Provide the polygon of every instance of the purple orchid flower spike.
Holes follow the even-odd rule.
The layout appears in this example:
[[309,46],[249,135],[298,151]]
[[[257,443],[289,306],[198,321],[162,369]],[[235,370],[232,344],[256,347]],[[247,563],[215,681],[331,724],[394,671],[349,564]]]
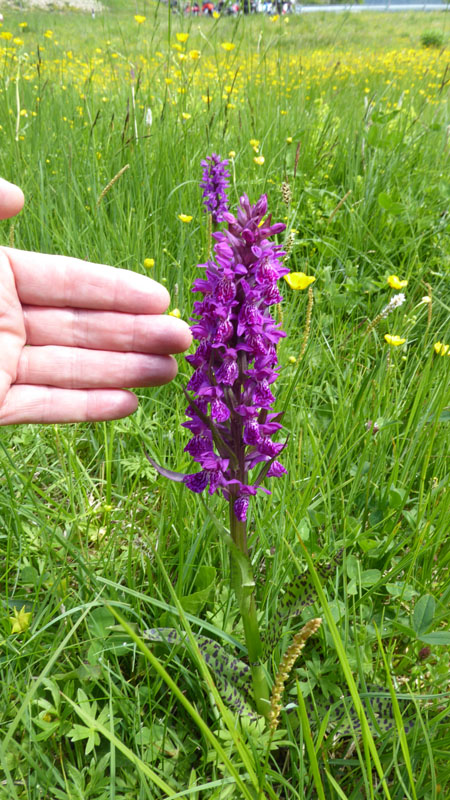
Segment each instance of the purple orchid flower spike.
[[265,219],[267,211],[267,199],[265,195],[252,207],[244,194],[236,218],[227,211],[223,216],[229,229],[215,233],[214,259],[200,266],[205,269],[205,276],[194,281],[193,291],[204,296],[193,305],[197,318],[192,327],[193,336],[199,343],[196,352],[186,359],[196,369],[187,386],[194,398],[187,410],[188,421],[182,424],[191,431],[192,437],[185,449],[200,466],[202,471],[185,477],[184,482],[193,492],[200,492],[207,488],[210,494],[219,490],[233,506],[236,517],[245,522],[250,497],[260,488],[258,480],[251,485],[248,473],[258,465],[266,465],[265,474],[269,477],[278,477],[286,471],[277,459],[286,444],[274,442],[271,437],[282,427],[272,408],[275,399],[270,387],[277,378],[277,344],[284,334],[269,312],[269,307],[283,300],[276,282],[289,271],[283,265],[284,253],[279,246],[269,242],[269,238],[286,227],[281,223],[272,225],[270,216]]
[[[270,494],[261,484],[263,477],[279,477],[287,471],[277,458],[287,444],[273,441],[273,436],[282,426],[279,421],[281,414],[271,411],[275,400],[271,387],[277,377],[277,344],[285,335],[269,312],[270,307],[283,300],[276,282],[289,271],[283,264],[284,251],[277,245],[269,242],[269,238],[285,229],[284,223],[271,224],[271,217],[267,215],[267,199],[264,194],[253,207],[245,194],[241,199],[237,217],[228,212],[223,212],[228,228],[215,234],[214,259],[198,266],[205,270],[205,276],[195,280],[192,291],[203,296],[194,303],[195,318],[191,329],[198,346],[194,354],[186,357],[195,370],[187,386],[188,407],[186,411],[187,421],[182,423],[193,435],[184,449],[200,467],[200,471],[190,474],[174,473],[159,466],[150,458],[151,463],[162,475],[184,483],[193,492],[200,493],[207,489],[210,495],[219,490],[232,507],[237,520],[245,523],[250,498],[260,489]],[[251,482],[249,473],[257,466],[260,470]]]
[[212,220],[214,224],[221,223],[224,219],[224,215],[228,208],[228,201],[227,192],[229,183],[228,160],[221,160],[219,155],[213,154],[202,161],[201,165],[203,169],[202,178],[200,185],[203,190],[203,199],[206,211],[212,214]]

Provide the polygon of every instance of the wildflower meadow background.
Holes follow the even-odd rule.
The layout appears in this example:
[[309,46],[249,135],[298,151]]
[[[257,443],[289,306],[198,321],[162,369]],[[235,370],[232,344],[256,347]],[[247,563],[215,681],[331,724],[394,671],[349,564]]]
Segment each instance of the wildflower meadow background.
[[[229,574],[226,501],[218,494],[196,494],[158,474],[153,464],[184,473],[195,471],[188,451],[185,389],[193,367],[180,356],[178,377],[170,386],[139,391],[140,409],[130,418],[107,424],[0,428],[0,799],[125,800],[182,797],[222,800],[228,798],[444,800],[450,796],[449,599],[450,242],[448,237],[450,36],[448,13],[357,14],[189,18],[150,1],[141,4],[113,0],[95,14],[5,8],[0,34],[0,173],[23,187],[27,207],[18,218],[0,223],[2,244],[111,264],[153,276],[171,290],[171,313],[189,320],[198,297],[191,290],[212,252],[211,224],[202,202],[202,161],[213,153],[229,161],[228,209],[235,215],[242,194],[254,205],[264,193],[275,230],[273,243],[283,255],[278,288],[283,298],[270,309],[286,335],[277,345],[278,377],[271,387],[283,427],[276,439],[287,444],[277,457],[285,470],[262,484],[272,492],[250,497],[246,525],[259,627],[279,631],[264,669],[267,686],[275,685],[276,724],[238,716],[214,684],[203,655],[205,636],[248,667],[243,626]],[[295,661],[294,636],[306,624],[313,632]],[[287,585],[301,592],[296,616],[287,615]],[[171,629],[168,639],[151,632]]]

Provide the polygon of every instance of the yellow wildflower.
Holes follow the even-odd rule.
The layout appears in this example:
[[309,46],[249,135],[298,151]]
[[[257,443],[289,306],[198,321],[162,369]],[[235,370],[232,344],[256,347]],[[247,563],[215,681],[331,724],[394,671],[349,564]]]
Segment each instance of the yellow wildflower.
[[263,165],[265,161],[265,160],[264,156],[260,155],[261,156],[255,156],[253,160],[258,165]]
[[229,158],[235,158],[236,154],[237,153],[233,150],[230,150],[228,154]]
[[44,32],[44,37],[50,39],[53,37],[53,31],[49,29]]
[[286,142],[287,144],[291,144],[293,140],[293,137],[290,136],[286,138]]
[[284,278],[292,290],[305,290],[317,279],[313,276],[309,276],[302,272],[292,272],[284,276]]
[[177,308],[176,308],[169,312],[168,311],[168,315],[177,318],[181,318],[181,313],[179,309]]
[[292,356],[291,355],[288,359],[289,363],[294,364],[298,363],[296,357]]
[[12,626],[11,633],[22,633],[28,630],[30,624],[31,612],[25,612],[25,605],[20,610],[19,612],[17,608],[14,608],[13,615],[9,620]]
[[279,15],[277,14],[275,15],[274,16],[270,18],[270,21],[274,23],[279,20]]
[[232,51],[235,47],[235,44],[231,42],[224,42],[220,44],[224,50],[228,52]]
[[408,285],[408,280],[400,280],[398,276],[396,275],[389,275],[387,281],[390,287],[397,290],[404,288]]
[[14,37],[13,42],[15,44],[18,46],[20,46],[24,44],[24,40],[19,37]]
[[182,33],[176,33],[176,37],[178,41],[178,42],[185,43],[189,37],[189,33],[185,33],[181,32]]
[[179,220],[185,223],[189,223],[192,221],[193,217],[191,215],[187,215],[182,213],[178,215]]
[[23,29],[27,27],[28,27],[28,23],[25,21],[19,23],[19,27]]
[[212,16],[213,16],[214,19],[219,19],[220,17],[220,13],[216,11],[214,11]]
[[249,142],[250,145],[254,148],[258,148],[260,144],[260,141],[256,139],[251,139]]
[[434,344],[434,349],[435,353],[439,355],[444,356],[448,353],[450,349],[450,345],[442,343],[439,341]]
[[201,54],[202,53],[198,50],[190,50],[189,53],[189,57],[193,60],[197,60],[200,58]]
[[191,118],[191,114],[187,112],[182,112],[182,116],[183,120],[189,120]]
[[406,339],[401,337],[397,335],[385,334],[384,338],[387,343],[392,346],[396,347],[401,345],[405,343]]
[[8,31],[3,31],[0,33],[0,37],[8,41],[12,39],[13,38],[13,34]]
[[139,24],[143,24],[146,20],[146,17],[143,15],[136,14],[138,15],[134,15],[134,17],[135,21]]
[[150,269],[154,267],[155,261],[153,258],[145,258],[143,263],[145,268]]

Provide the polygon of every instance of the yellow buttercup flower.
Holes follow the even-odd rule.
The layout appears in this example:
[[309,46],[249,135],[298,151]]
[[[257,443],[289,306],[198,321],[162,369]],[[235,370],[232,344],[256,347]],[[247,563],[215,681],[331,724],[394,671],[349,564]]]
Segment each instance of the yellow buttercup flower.
[[187,112],[182,112],[182,116],[181,114],[183,120],[189,120],[191,118],[191,114]]
[[292,272],[284,276],[284,278],[292,290],[305,290],[317,279],[313,276],[309,276],[302,272]]
[[219,19],[220,17],[220,13],[216,11],[214,11],[212,16],[213,16],[214,19]]
[[145,268],[149,269],[153,268],[155,264],[155,260],[152,258],[145,258],[143,263]]
[[258,148],[260,144],[260,141],[256,139],[251,139],[249,142],[250,145],[254,148]]
[[286,138],[286,142],[287,144],[291,144],[293,140],[293,137],[290,136]]
[[397,290],[404,288],[408,285],[408,280],[400,280],[398,276],[396,275],[389,275],[387,281],[390,287]]
[[189,57],[193,60],[197,60],[200,58],[201,54],[202,53],[198,50],[190,50],[189,53]]
[[387,343],[392,346],[396,347],[401,345],[405,343],[406,339],[396,335],[385,334],[384,338]]
[[260,155],[261,156],[255,156],[253,160],[258,165],[263,165],[265,161],[265,160],[264,156]]
[[182,213],[178,215],[179,220],[185,223],[189,223],[192,221],[193,217],[191,215],[187,215]]
[[44,33],[44,37],[50,39],[53,37],[53,31],[51,30],[46,30]]
[[134,15],[134,17],[135,21],[139,24],[143,24],[146,20],[146,17],[143,15]]
[[229,158],[235,158],[236,154],[237,153],[233,150],[230,150],[228,154]]
[[231,42],[225,42],[221,43],[221,45],[224,50],[228,52],[233,51],[231,50],[235,49],[235,44]]
[[31,612],[25,612],[25,605],[19,610],[14,607],[13,616],[9,618],[12,627],[11,629],[11,633],[22,633],[28,630],[30,624]]
[[274,22],[278,21],[279,17],[279,15],[277,14],[275,15],[274,16],[270,18],[270,21],[274,23]]
[[168,315],[177,318],[181,318],[181,313],[179,309],[177,308],[176,308],[169,312],[168,311]]
[[176,33],[176,37],[179,42],[184,43],[186,42],[189,37],[189,33]]
[[450,356],[449,349],[450,351],[450,345],[442,343],[439,341],[434,344],[434,350],[437,355],[445,356],[448,352]]

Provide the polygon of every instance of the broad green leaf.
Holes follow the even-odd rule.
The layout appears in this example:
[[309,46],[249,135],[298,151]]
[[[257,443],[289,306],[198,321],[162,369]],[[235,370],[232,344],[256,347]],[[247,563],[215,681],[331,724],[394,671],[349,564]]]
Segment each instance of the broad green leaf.
[[412,625],[417,636],[420,636],[426,632],[433,622],[436,604],[434,598],[430,595],[424,595],[419,598],[415,605],[412,621]]
[[388,213],[397,214],[401,213],[404,209],[403,204],[399,202],[392,199],[388,194],[384,192],[380,192],[378,196],[378,203],[382,209],[388,212]]
[[387,583],[385,586],[386,590],[391,597],[401,597],[405,601],[409,601],[413,599],[413,597],[417,595],[417,591],[409,584],[402,581],[392,583]]
[[436,631],[428,634],[418,635],[418,639],[423,642],[430,645],[450,645],[450,631]]
[[370,569],[364,570],[361,574],[361,586],[365,587],[369,587],[374,585],[380,580],[381,576],[381,571],[377,569]]
[[180,602],[184,610],[189,613],[197,616],[205,604],[208,600],[214,589],[216,576],[216,569],[211,566],[204,565],[199,568],[195,583],[197,590],[188,595],[181,598]]

